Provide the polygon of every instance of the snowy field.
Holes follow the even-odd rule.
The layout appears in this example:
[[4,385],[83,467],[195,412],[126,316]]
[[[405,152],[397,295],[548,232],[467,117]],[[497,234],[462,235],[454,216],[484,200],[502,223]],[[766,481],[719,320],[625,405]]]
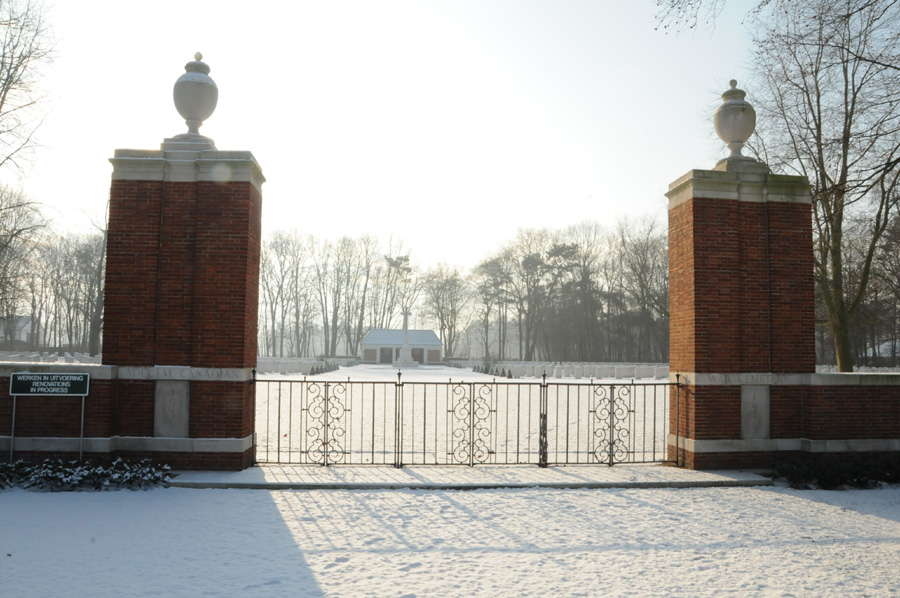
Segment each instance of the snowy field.
[[302,491],[156,489],[148,491],[37,493],[20,490],[0,491],[0,596],[300,596],[440,596],[541,596],[900,596],[900,486],[868,491],[795,491],[783,488],[743,488],[642,490]]
[[[372,364],[359,364],[351,367],[342,367],[335,371],[306,377],[311,380],[327,380],[336,381],[349,379],[359,381],[398,382],[398,371],[404,383],[421,382],[448,382],[451,378],[453,382],[482,382],[501,381],[505,379],[496,376],[473,372],[471,368],[458,368],[439,365],[425,365],[408,368],[400,368],[388,365]],[[258,379],[263,380],[288,379],[303,379],[304,375],[298,374],[258,373]],[[548,376],[547,382],[564,382],[570,384],[581,383],[587,385],[591,378],[585,377],[577,379],[571,377],[559,379]],[[540,377],[520,379],[539,383]],[[622,379],[611,378],[606,381],[622,382]]]

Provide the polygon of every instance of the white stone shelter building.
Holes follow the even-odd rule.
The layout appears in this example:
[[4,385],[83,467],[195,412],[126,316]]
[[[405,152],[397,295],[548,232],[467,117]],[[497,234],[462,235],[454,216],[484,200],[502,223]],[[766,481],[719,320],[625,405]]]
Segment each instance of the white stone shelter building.
[[[366,363],[391,364],[398,360],[400,352],[404,345],[404,330],[375,329],[368,332],[361,343],[361,362]],[[442,362],[442,344],[433,330],[408,330],[408,337],[409,347],[411,351],[412,359],[421,364],[432,364]]]

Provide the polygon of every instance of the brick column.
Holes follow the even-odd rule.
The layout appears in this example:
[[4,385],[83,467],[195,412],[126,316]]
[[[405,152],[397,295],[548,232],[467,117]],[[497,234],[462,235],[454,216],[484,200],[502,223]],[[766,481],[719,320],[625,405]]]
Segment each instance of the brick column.
[[106,273],[103,364],[117,366],[117,402],[115,421],[119,452],[153,456],[179,467],[244,468],[253,463],[253,404],[252,371],[256,363],[256,351],[262,172],[250,152],[218,151],[210,140],[195,134],[167,140],[159,151],[117,150],[113,159]]
[[[744,158],[724,160],[713,170],[692,170],[669,186],[670,373],[688,385],[680,394],[681,404],[673,407],[669,454],[692,468],[764,466],[772,454],[780,449],[778,437],[782,429],[791,427],[781,415],[794,412],[801,393],[785,391],[803,378],[799,375],[815,372],[814,283],[809,182],[802,177],[772,175],[763,164]],[[783,429],[784,436],[796,437],[796,429]],[[777,426],[770,425],[772,414],[779,414]],[[770,385],[778,385],[778,392],[770,392]]]

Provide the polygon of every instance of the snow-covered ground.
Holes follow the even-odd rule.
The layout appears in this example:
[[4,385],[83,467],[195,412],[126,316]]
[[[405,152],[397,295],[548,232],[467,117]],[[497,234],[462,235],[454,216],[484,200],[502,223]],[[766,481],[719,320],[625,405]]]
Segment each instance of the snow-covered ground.
[[[38,493],[19,489],[0,491],[0,597],[39,596],[290,596],[294,597],[417,596],[541,596],[900,596],[900,486],[872,490],[796,491],[785,488],[740,488],[565,490],[541,488],[480,490],[206,490],[176,488],[118,492]],[[316,378],[396,381],[394,367],[359,366]],[[403,371],[403,382],[446,380],[448,372],[425,367]],[[454,369],[453,380],[491,380],[489,376]]]
[[575,490],[528,489],[463,491],[396,490],[392,491],[299,491],[163,489],[93,493],[37,493],[20,490],[0,491],[0,596],[544,596],[900,596],[900,486],[868,491],[798,491],[782,488]]
[[[446,382],[451,379],[456,382],[490,382],[497,377],[473,372],[471,368],[456,368],[440,365],[426,365],[415,367],[406,367],[400,368],[389,365],[371,364],[359,364],[351,367],[341,367],[337,370],[313,376],[305,376],[311,380],[327,380],[340,381],[349,379],[356,381],[398,382],[398,372],[402,382]],[[261,373],[258,377],[262,380],[283,379],[304,379],[304,374]]]
[[[353,366],[343,366],[334,371],[307,377],[312,380],[341,380],[397,382],[399,372],[403,383],[422,382],[448,382],[451,378],[453,382],[481,382],[504,381],[505,377],[474,372],[472,368],[453,367],[435,364],[412,367],[400,367],[384,364],[358,364]],[[636,375],[635,365],[631,365],[629,375],[594,378],[586,373],[577,377],[560,369],[561,378],[549,373],[546,381],[573,384],[588,384],[593,380],[617,381],[628,380],[659,381],[655,374],[648,376]],[[289,379],[304,379],[304,373],[287,374],[261,370],[257,377],[262,380]],[[520,375],[513,379],[520,381],[541,382],[541,374],[533,376]],[[550,367],[551,373],[554,368]]]

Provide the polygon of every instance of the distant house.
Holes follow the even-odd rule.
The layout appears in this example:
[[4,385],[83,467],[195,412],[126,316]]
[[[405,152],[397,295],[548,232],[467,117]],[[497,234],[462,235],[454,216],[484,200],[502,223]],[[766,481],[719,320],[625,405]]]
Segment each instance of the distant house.
[[[403,330],[376,329],[369,331],[361,343],[361,362],[370,363],[391,364],[398,359],[400,350],[403,346],[404,334]],[[421,364],[439,363],[442,359],[442,343],[434,332],[430,330],[408,330],[408,337],[412,358]]]

